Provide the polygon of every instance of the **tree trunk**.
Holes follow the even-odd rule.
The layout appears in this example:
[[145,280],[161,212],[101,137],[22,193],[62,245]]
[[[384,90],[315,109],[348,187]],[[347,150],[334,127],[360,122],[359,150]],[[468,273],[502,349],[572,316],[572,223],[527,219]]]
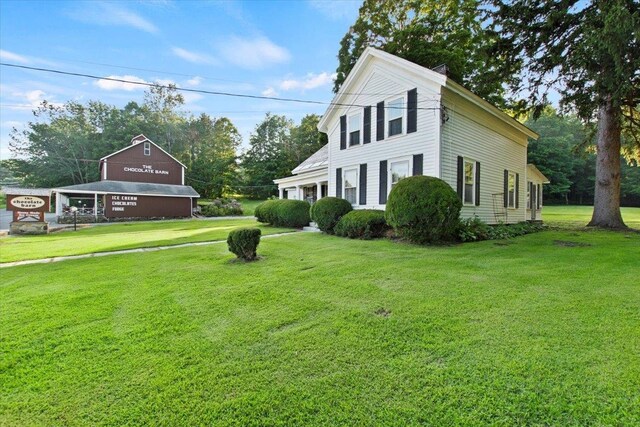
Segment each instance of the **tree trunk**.
[[621,139],[620,116],[619,107],[613,106],[609,96],[604,104],[600,106],[598,115],[596,174],[593,216],[588,226],[592,226],[616,229],[627,228],[622,219],[620,208],[620,159]]

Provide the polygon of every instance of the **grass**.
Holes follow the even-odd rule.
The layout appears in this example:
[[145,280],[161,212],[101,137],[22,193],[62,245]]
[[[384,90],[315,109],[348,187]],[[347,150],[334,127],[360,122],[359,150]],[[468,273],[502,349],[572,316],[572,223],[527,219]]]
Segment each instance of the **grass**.
[[240,218],[236,219],[222,220],[192,220],[141,222],[102,225],[71,231],[60,232],[41,236],[0,237],[0,262],[4,262],[72,255],[137,248],[152,247],[204,241],[225,240],[230,230],[240,227],[261,227],[263,235],[292,230],[261,226],[254,219]]
[[253,216],[254,214],[255,207],[264,202],[266,200],[258,200],[242,198],[243,197],[237,199],[241,203],[243,210],[243,214],[246,216]]
[[[591,220],[593,210],[593,206],[556,205],[558,206],[544,206],[543,211],[543,219],[546,224],[553,227],[560,226],[583,227]],[[632,228],[640,229],[640,208],[632,207],[622,207],[621,212],[626,225]]]
[[261,242],[258,252],[265,258],[255,263],[232,263],[224,244],[3,269],[0,289],[2,336],[0,364],[0,425],[349,425],[640,425],[640,283],[637,276],[640,235],[635,233],[548,231],[502,242],[490,241],[445,247],[418,247],[385,240],[358,241],[302,232]]

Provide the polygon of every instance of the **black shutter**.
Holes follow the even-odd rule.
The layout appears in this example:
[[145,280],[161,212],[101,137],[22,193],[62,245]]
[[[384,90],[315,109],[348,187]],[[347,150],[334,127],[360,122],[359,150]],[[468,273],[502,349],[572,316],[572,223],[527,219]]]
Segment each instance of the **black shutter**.
[[519,174],[516,174],[515,187],[515,205],[516,209],[519,208]]
[[363,144],[367,144],[371,142],[371,108],[372,107],[368,106],[364,108],[364,120],[363,127],[364,125],[363,134]]
[[336,197],[338,198],[342,198],[342,169],[337,167],[336,172]]
[[533,191],[534,185],[532,182],[528,182],[528,194],[529,194],[528,198],[527,209],[534,209],[535,205],[533,198]]
[[385,125],[384,121],[385,121],[384,101],[377,103],[376,138],[377,142],[384,139],[384,131]]
[[480,162],[476,162],[476,166],[475,189],[475,205],[478,206],[480,205]]
[[366,205],[367,201],[366,202],[367,196],[367,164],[360,164],[359,189],[359,205]]
[[508,206],[508,184],[509,172],[508,170],[504,170],[504,207],[507,208]]
[[465,200],[463,199],[464,181],[464,161],[463,157],[459,156],[457,158],[457,193],[461,200]]
[[423,175],[423,154],[416,154],[418,155],[413,155],[413,176],[422,175]]
[[387,160],[383,161],[380,161],[379,188],[379,204],[386,204],[387,200]]
[[347,130],[346,115],[344,115],[340,117],[340,149],[342,150],[346,149],[347,139]]
[[417,131],[417,89],[412,89],[408,91],[407,97],[408,99],[407,104],[407,133],[412,133]]
[[540,209],[541,207],[542,200],[542,196],[541,192],[542,188],[541,184],[537,184],[537,209]]

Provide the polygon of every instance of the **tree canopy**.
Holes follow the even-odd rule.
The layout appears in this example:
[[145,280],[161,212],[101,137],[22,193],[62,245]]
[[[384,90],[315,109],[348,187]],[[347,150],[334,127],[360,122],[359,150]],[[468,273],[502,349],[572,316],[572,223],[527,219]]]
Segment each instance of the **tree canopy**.
[[485,99],[498,105],[504,105],[503,80],[499,79],[496,73],[501,57],[489,55],[489,48],[493,42],[492,35],[483,28],[480,4],[478,0],[365,0],[360,9],[358,18],[341,40],[338,57],[339,61],[334,89],[337,92],[363,51],[369,46],[378,48],[428,68],[432,68],[444,64],[448,67],[450,77]]

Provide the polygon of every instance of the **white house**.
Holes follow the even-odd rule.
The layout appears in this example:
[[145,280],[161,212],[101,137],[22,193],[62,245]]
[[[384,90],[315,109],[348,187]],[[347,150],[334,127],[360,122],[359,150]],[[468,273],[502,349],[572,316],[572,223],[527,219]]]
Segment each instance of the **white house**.
[[[462,217],[477,216],[488,223],[505,222],[511,223],[541,218],[542,184],[549,181],[532,165],[527,166],[527,146],[529,138],[537,139],[538,135],[497,108],[451,80],[445,75],[373,48],[367,48],[358,60],[319,123],[318,129],[328,135],[325,176],[320,173],[320,165],[312,171],[318,176],[317,183],[326,178],[329,196],[345,198],[357,208],[384,209],[389,192],[400,179],[412,175],[427,175],[441,178],[457,191],[463,203]],[[306,171],[301,169],[307,161],[294,170],[294,176],[277,180],[282,198],[284,188],[294,188],[301,194],[307,182]],[[535,200],[534,209],[529,209],[531,200]]]

